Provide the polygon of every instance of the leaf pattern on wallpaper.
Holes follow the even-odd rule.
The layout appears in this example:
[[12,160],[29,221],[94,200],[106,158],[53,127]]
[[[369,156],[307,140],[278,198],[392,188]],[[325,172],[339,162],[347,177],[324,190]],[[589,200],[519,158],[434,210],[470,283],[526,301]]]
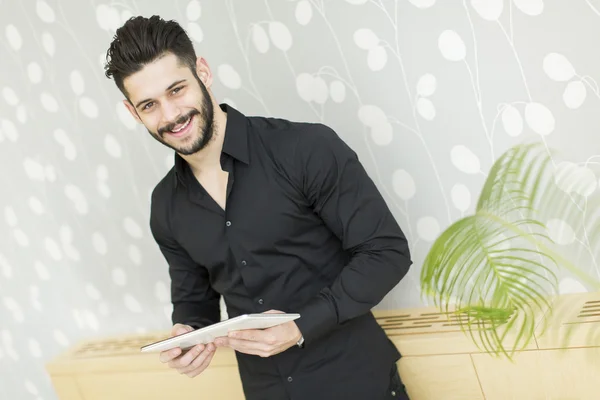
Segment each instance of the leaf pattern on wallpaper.
[[[492,163],[511,145],[533,138],[545,145],[568,148],[570,157],[553,161],[554,180],[574,219],[548,215],[550,237],[578,254],[592,276],[600,276],[600,260],[598,212],[586,203],[600,192],[600,150],[595,130],[600,95],[594,38],[599,37],[600,11],[589,1],[574,5],[538,0],[345,0],[235,1],[177,0],[170,2],[37,0],[28,2],[0,2],[0,55],[5,73],[0,76],[0,156],[4,170],[1,180],[6,190],[0,198],[0,264],[0,362],[17,362],[32,373],[25,378],[15,368],[1,373],[11,385],[3,388],[7,398],[53,398],[53,390],[38,365],[85,336],[105,334],[118,322],[122,328],[137,333],[169,326],[170,310],[167,270],[147,228],[149,202],[153,187],[173,165],[173,154],[153,140],[123,106],[121,93],[103,74],[107,46],[118,28],[132,16],[157,14],[179,21],[191,37],[199,55],[206,58],[214,74],[212,90],[217,98],[251,115],[262,115],[329,124],[355,149],[409,239],[415,263],[410,273],[381,304],[389,308],[420,302],[418,275],[425,256],[439,235],[454,222],[472,213]],[[558,276],[560,293],[585,291],[588,286],[575,275]],[[41,336],[30,324],[43,325],[49,335]],[[544,36],[527,32],[554,32]]]

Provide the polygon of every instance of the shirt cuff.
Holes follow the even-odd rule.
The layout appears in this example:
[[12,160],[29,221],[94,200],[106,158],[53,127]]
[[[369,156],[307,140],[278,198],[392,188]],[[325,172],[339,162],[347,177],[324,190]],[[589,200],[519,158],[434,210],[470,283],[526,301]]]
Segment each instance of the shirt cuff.
[[312,299],[304,306],[298,310],[300,318],[295,321],[303,337],[306,345],[310,345],[314,341],[328,332],[337,325],[337,313],[334,306],[323,293],[322,293]]

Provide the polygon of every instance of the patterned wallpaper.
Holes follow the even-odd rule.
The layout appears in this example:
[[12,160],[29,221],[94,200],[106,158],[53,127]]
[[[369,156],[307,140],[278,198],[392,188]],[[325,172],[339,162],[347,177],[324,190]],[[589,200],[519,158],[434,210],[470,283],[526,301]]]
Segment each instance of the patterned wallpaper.
[[[486,174],[495,159],[508,147],[527,139],[538,139],[562,151],[565,161],[558,167],[575,171],[585,184],[577,189],[584,194],[598,190],[597,167],[600,162],[599,116],[600,92],[596,79],[600,76],[600,0],[201,0],[146,1],[136,0],[0,0],[0,188],[0,399],[56,399],[43,364],[80,339],[100,335],[169,328],[170,310],[167,267],[150,235],[148,225],[150,190],[173,164],[173,154],[156,142],[127,114],[116,86],[102,75],[105,52],[116,29],[132,15],[159,15],[182,23],[216,75],[214,95],[249,115],[265,115],[305,121],[320,121],[334,128],[358,153],[409,238],[416,266],[379,307],[420,306],[419,266],[437,235],[454,221],[472,211]],[[585,291],[584,285],[570,277],[561,276],[561,292]],[[590,272],[600,274],[594,253],[588,247]],[[566,244],[578,239],[561,237]]]

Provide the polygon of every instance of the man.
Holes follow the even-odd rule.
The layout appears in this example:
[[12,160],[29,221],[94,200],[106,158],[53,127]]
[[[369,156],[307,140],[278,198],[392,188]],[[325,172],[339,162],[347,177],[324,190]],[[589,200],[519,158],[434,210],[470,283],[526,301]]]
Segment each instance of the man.
[[153,18],[134,17],[118,29],[107,53],[106,72],[125,96],[124,105],[155,139],[175,151],[175,166],[152,191],[150,228],[169,266],[173,312],[173,336],[220,321],[219,298],[223,295],[230,318],[244,313],[291,312],[302,315],[298,320],[264,330],[241,331],[207,345],[199,345],[183,354],[179,348],[161,353],[159,360],[191,378],[205,371],[218,347],[225,346],[235,349],[246,399],[407,399],[395,365],[400,355],[369,311],[402,279],[411,264],[406,238],[353,151],[330,129],[320,124],[296,123],[274,118],[246,117],[232,107],[217,103],[210,89],[214,78],[204,58],[197,58],[191,41],[177,22]]

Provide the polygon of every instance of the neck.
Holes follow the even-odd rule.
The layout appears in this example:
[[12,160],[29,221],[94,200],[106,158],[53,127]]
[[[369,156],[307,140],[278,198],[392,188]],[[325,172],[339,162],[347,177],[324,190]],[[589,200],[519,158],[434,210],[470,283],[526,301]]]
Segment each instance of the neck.
[[218,104],[214,104],[213,134],[211,139],[204,148],[196,153],[189,155],[180,155],[189,165],[195,175],[203,171],[217,170],[221,170],[221,166],[220,162],[223,145],[227,119],[227,114],[220,108]]

